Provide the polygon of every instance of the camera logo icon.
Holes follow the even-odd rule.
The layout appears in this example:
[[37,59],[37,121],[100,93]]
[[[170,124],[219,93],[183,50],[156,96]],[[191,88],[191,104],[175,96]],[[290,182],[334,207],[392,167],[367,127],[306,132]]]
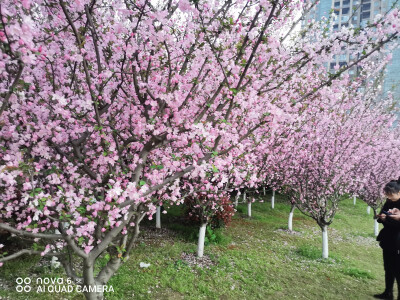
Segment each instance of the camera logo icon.
[[16,291],[20,293],[23,292],[30,292],[31,290],[31,285],[30,287],[31,279],[28,277],[24,278],[18,277],[16,280],[17,285],[16,287]]

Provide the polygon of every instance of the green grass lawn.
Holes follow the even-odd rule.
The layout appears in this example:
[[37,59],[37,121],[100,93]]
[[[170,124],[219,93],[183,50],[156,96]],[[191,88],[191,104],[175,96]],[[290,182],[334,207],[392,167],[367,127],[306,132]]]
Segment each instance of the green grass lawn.
[[[358,200],[355,207],[352,199],[342,201],[334,221],[328,230],[330,258],[326,260],[321,259],[321,232],[316,223],[296,210],[294,215],[293,224],[294,233],[287,233],[287,219],[290,208],[278,194],[276,198],[275,209],[271,209],[269,194],[266,202],[253,204],[251,220],[246,217],[247,205],[240,205],[231,225],[227,229],[215,231],[214,242],[205,247],[206,260],[212,264],[208,268],[193,266],[182,257],[182,253],[190,254],[196,251],[196,228],[177,223],[176,220],[181,212],[180,207],[173,207],[167,214],[162,216],[162,224],[169,230],[163,230],[167,237],[158,237],[153,220],[145,222],[142,229],[144,236],[133,251],[131,258],[108,283],[113,286],[114,292],[106,294],[106,299],[277,299],[373,299],[370,295],[383,291],[384,278],[381,250],[375,241],[372,215],[367,215],[365,204]],[[50,270],[44,259],[29,257],[25,257],[4,265],[0,270],[0,299],[85,299],[81,294],[19,293],[15,291],[15,281],[17,277],[52,277],[63,276],[62,269]],[[139,268],[140,262],[151,263],[149,268]]]

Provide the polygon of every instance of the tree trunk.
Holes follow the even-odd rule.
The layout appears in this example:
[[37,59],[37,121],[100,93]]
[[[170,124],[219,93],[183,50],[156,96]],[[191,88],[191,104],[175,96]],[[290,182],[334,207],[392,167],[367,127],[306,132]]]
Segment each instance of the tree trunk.
[[157,206],[156,213],[156,228],[161,229],[161,207],[159,206]]
[[[97,289],[97,285],[102,285],[96,281],[94,277],[94,262],[89,260],[85,260],[83,266],[83,281],[84,287],[83,285],[82,289],[84,292],[85,298],[88,300],[102,300],[104,295],[101,289]],[[87,291],[84,290],[86,289]]]
[[295,208],[295,205],[292,205],[288,220],[288,229],[289,231],[293,231],[293,225],[291,224],[293,224],[292,220],[293,222],[293,216]]
[[243,203],[246,203],[246,193],[244,190],[243,197]]
[[[56,269],[60,267],[61,263],[60,263],[58,258],[55,256],[53,256],[51,260],[51,269]],[[56,229],[55,232],[56,234],[60,234],[60,231]]]
[[378,236],[379,232],[379,222],[378,224],[377,219],[375,219],[374,222],[374,235],[377,236]]
[[356,196],[354,194],[353,199],[353,205],[356,205]]
[[272,209],[274,209],[275,197],[275,190],[273,190],[273,192],[271,200],[271,205]]
[[248,208],[248,217],[251,217],[252,216],[251,211],[251,207],[252,203],[250,200],[247,204]]
[[327,232],[328,227],[329,226],[325,225],[323,226],[322,227],[322,258],[324,259],[328,258],[329,254],[328,241],[328,230]]
[[264,186],[263,188],[263,194],[265,197],[266,194],[266,190]]
[[369,205],[367,208],[367,213],[369,216],[370,212],[371,207]]
[[198,247],[197,251],[197,255],[199,258],[203,257],[204,249],[204,245],[205,235],[206,231],[207,223],[203,223],[200,228],[199,230]]
[[235,203],[234,204],[236,208],[238,205],[239,195],[240,197],[239,190],[237,194],[235,197]]

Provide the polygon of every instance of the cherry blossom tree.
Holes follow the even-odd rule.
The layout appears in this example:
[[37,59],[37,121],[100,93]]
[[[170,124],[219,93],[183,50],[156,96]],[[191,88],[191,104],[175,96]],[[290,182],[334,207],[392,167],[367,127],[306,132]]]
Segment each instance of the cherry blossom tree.
[[[285,190],[291,200],[301,212],[313,218],[321,228],[323,240],[323,258],[328,258],[328,247],[327,228],[332,222],[340,200],[348,193],[355,192],[360,196],[366,189],[370,176],[387,176],[386,172],[379,174],[388,164],[383,162],[392,161],[398,154],[393,151],[384,151],[384,149],[393,146],[392,142],[396,140],[390,128],[393,118],[376,109],[369,107],[363,98],[359,103],[355,102],[351,108],[345,100],[341,102],[341,110],[337,108],[330,113],[319,112],[319,116],[315,114],[309,122],[311,126],[307,128],[303,127],[299,134],[292,136],[297,142],[285,158],[291,163],[287,164]],[[373,173],[371,175],[361,171],[361,165],[366,169]],[[380,188],[374,185],[377,190],[374,194],[379,193]],[[351,93],[352,103],[356,94]],[[380,166],[373,169],[367,167],[373,166]],[[394,171],[393,167],[387,170]]]
[[381,156],[376,156],[375,159],[368,159],[358,165],[358,174],[361,175],[362,182],[353,188],[357,193],[360,199],[368,205],[374,211],[374,233],[376,237],[379,232],[379,225],[376,218],[377,212],[383,204],[385,199],[384,197],[383,190],[384,185],[391,180],[398,178],[400,165],[397,158],[400,155],[399,150],[398,140],[396,136],[398,136],[398,132],[397,128],[394,128],[385,135],[380,138],[386,142],[377,145],[376,150],[380,152]]

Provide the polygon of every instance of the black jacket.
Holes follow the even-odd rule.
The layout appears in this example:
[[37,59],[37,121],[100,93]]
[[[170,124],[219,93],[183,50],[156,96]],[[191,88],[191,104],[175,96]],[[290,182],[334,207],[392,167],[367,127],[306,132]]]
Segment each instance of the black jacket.
[[[382,229],[377,237],[377,241],[379,241],[382,248],[389,248],[400,249],[400,222],[393,219],[387,216],[385,221],[378,219],[377,221],[383,224],[384,228]],[[385,203],[380,212],[381,215],[383,211],[387,211],[390,209],[396,208],[400,209],[400,200],[396,201],[392,201],[387,199]]]

